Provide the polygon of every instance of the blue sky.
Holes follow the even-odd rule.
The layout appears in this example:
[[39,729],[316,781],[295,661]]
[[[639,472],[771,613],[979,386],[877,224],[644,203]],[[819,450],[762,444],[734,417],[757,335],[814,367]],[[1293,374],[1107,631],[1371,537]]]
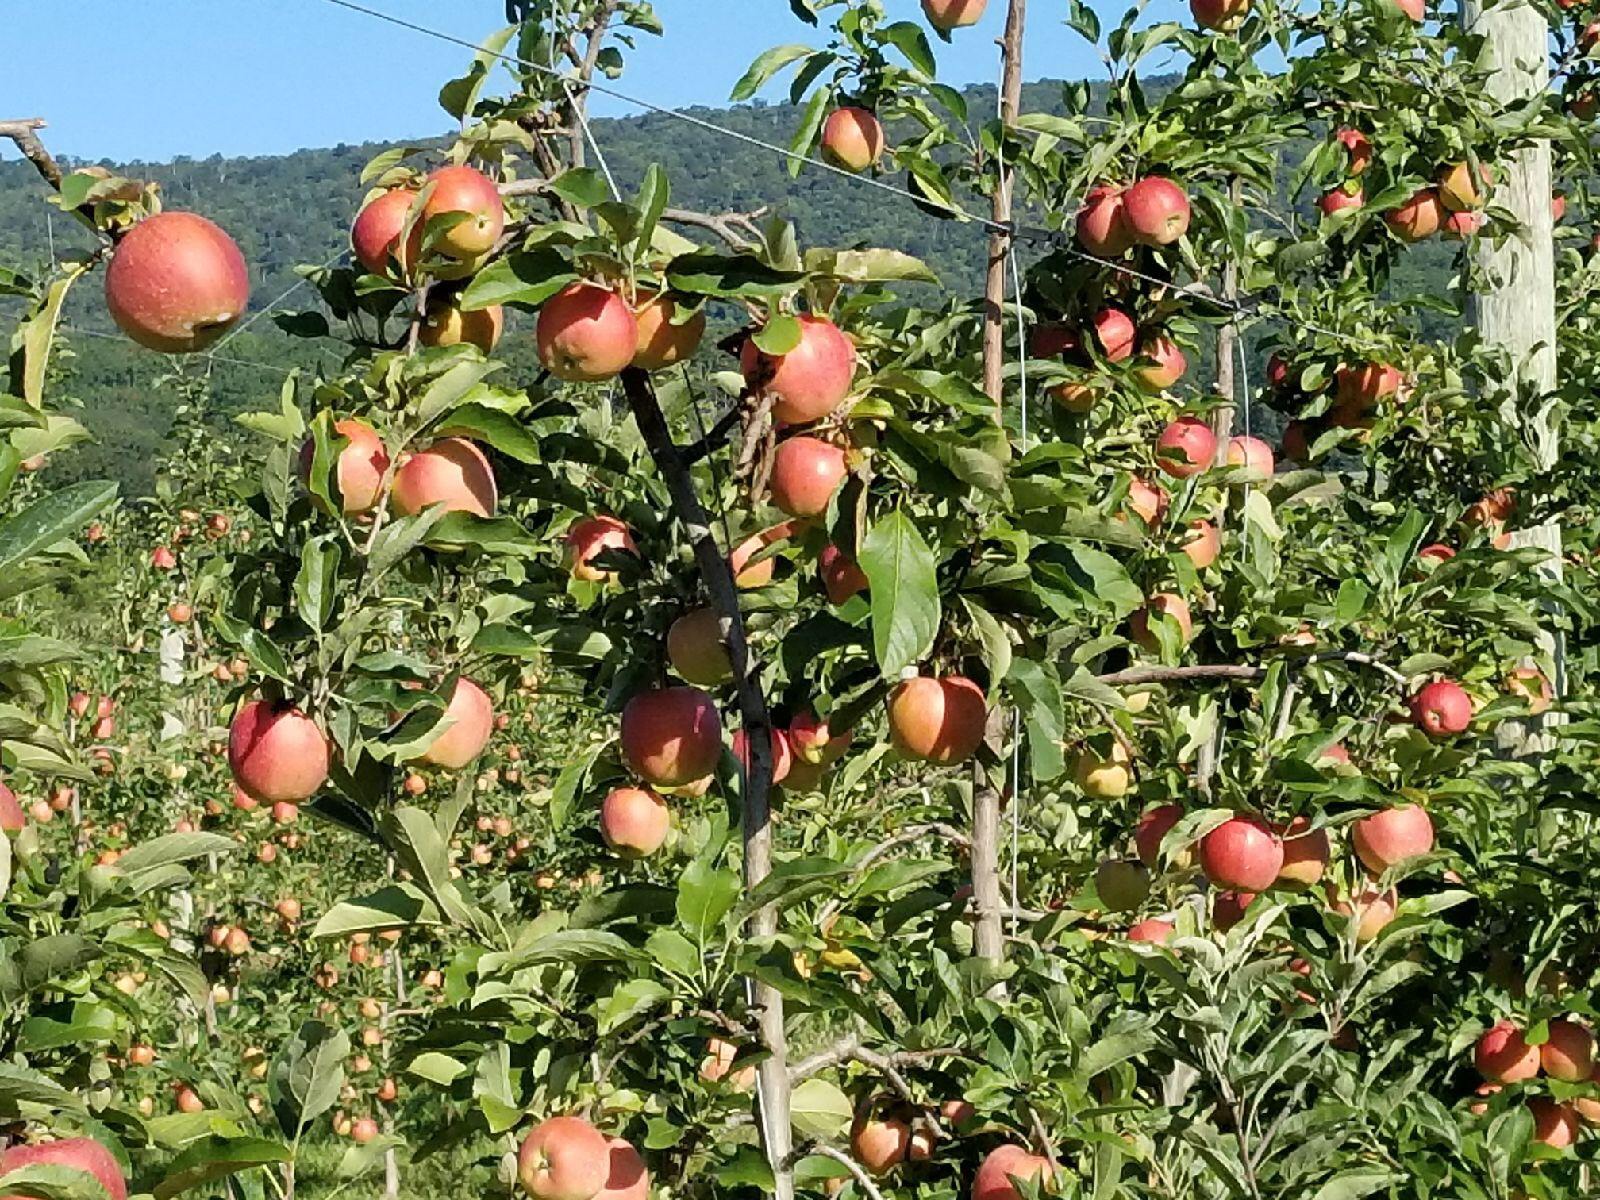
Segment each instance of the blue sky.
[[[306,147],[403,138],[442,131],[448,121],[435,102],[439,85],[463,70],[468,52],[315,0],[76,0],[71,4],[28,0],[6,14],[7,64],[0,86],[0,117],[45,117],[49,146],[72,157],[160,161],[176,156],[280,154]],[[643,39],[619,87],[666,106],[721,105],[752,57],[772,44],[821,40],[819,32],[793,19],[784,0],[656,0],[667,36]],[[1062,0],[1034,0],[1026,58],[1027,78],[1095,75],[1100,66],[1081,39],[1061,27]],[[369,6],[475,41],[504,24],[502,0],[363,0]],[[957,33],[954,47],[935,41],[943,78],[952,84],[993,80],[1004,0],[992,0],[983,24]],[[629,115],[638,110],[602,97],[595,106],[602,115]],[[895,16],[920,16],[916,0],[887,0]]]

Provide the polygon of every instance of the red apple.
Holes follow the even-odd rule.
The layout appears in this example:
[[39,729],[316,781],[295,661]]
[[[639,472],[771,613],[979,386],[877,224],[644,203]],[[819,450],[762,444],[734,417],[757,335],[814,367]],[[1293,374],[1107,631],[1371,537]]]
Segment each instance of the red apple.
[[[788,776],[793,763],[793,753],[785,731],[781,729],[772,729],[769,742],[771,765],[771,782],[775,784],[782,783]],[[731,750],[743,773],[748,773],[751,768],[749,745],[744,729],[740,728],[734,732],[731,741]]]
[[25,812],[13,791],[5,783],[0,783],[0,832],[11,834],[19,833],[24,826],[26,817]]
[[1578,1116],[1571,1104],[1558,1102],[1548,1097],[1536,1096],[1527,1100],[1527,1106],[1534,1119],[1533,1140],[1555,1149],[1565,1149],[1570,1147],[1576,1139],[1578,1132]]
[[388,275],[391,258],[397,260],[403,274],[414,264],[419,256],[424,222],[420,220],[413,226],[411,237],[404,248],[400,247],[399,240],[418,193],[404,188],[397,188],[383,192],[362,207],[351,229],[351,245],[356,258],[370,274]]
[[853,596],[867,589],[869,582],[866,575],[856,562],[830,542],[821,551],[818,562],[819,574],[830,604],[836,606],[842,605]]
[[748,338],[741,349],[741,368],[747,386],[773,395],[773,417],[784,424],[802,424],[821,419],[834,411],[849,394],[855,366],[855,347],[839,328],[824,317],[806,315],[798,318],[802,333],[797,347],[782,355],[767,355]]
[[1330,218],[1344,212],[1360,209],[1365,203],[1364,191],[1359,187],[1337,187],[1326,192],[1318,199],[1318,207],[1323,214]]
[[463,676],[458,677],[442,718],[450,723],[419,757],[419,761],[451,769],[459,769],[466,766],[479,756],[488,744],[493,731],[493,702],[487,692],[473,681]]
[[1336,141],[1344,147],[1347,153],[1347,174],[1352,177],[1362,174],[1371,163],[1373,156],[1373,146],[1366,134],[1350,127],[1342,127],[1334,135]]
[[1126,935],[1128,941],[1145,944],[1162,945],[1168,942],[1175,932],[1174,924],[1166,920],[1151,918],[1137,923],[1129,928]]
[[330,768],[330,748],[326,736],[311,719],[292,706],[256,700],[245,705],[231,721],[228,749],[229,766],[238,787],[258,802],[272,803],[305,800],[315,794],[325,782]]
[[1385,215],[1385,220],[1393,231],[1405,242],[1415,242],[1423,240],[1438,232],[1444,220],[1444,207],[1436,190],[1432,188],[1423,188],[1402,204]]
[[957,28],[966,27],[976,24],[984,13],[988,0],[921,0],[924,14],[934,28],[947,33]]
[[770,482],[771,497],[774,505],[789,516],[806,517],[821,515],[827,511],[829,502],[847,474],[844,452],[839,447],[811,436],[793,436],[779,443],[773,459]]
[[1218,887],[1253,892],[1263,891],[1274,884],[1283,865],[1284,853],[1282,844],[1274,830],[1257,815],[1243,814],[1231,818],[1206,835],[1200,842],[1199,857],[1201,868],[1212,884]]
[[1486,214],[1476,211],[1464,210],[1449,213],[1442,228],[1444,236],[1456,240],[1465,240],[1479,233],[1487,221]]
[[547,1119],[536,1127],[521,1144],[518,1157],[518,1180],[533,1200],[593,1200],[606,1185],[610,1175],[610,1148],[605,1137],[585,1120],[570,1115]]
[[1273,476],[1275,467],[1273,453],[1270,445],[1261,439],[1251,436],[1235,436],[1229,439],[1226,454],[1226,466],[1236,469],[1231,477],[1233,482],[1258,483],[1267,481]]
[[[1276,879],[1280,884],[1291,887],[1309,887],[1320,881],[1331,859],[1331,846],[1326,829],[1311,829],[1309,819],[1303,816],[1294,818],[1279,831],[1283,852],[1283,860]],[[1327,758],[1329,747],[1322,754]]]
[[1078,212],[1075,225],[1077,241],[1091,254],[1107,258],[1119,257],[1134,244],[1134,236],[1126,221],[1121,189],[1112,184],[1101,183],[1090,190]]
[[621,857],[632,859],[643,858],[655,853],[664,843],[670,830],[670,812],[664,800],[652,790],[620,786],[608,793],[601,804],[599,826],[602,837],[608,846]]
[[857,1162],[870,1174],[881,1177],[906,1159],[909,1149],[911,1130],[908,1122],[899,1116],[877,1117],[864,1113],[853,1123],[850,1140],[852,1153]]
[[1430,853],[1434,845],[1434,828],[1426,810],[1413,803],[1380,810],[1355,822],[1351,829],[1352,843],[1358,856],[1369,871],[1377,875],[1409,860]]
[[970,1200],[1021,1200],[1022,1194],[1012,1180],[1033,1181],[1047,1175],[1049,1170],[1048,1160],[1015,1144],[1005,1144],[992,1151],[983,1160],[975,1173]]
[[1383,400],[1397,395],[1406,378],[1400,370],[1388,364],[1369,361],[1355,365],[1339,364],[1334,373],[1336,399],[1339,403],[1364,412]]
[[1191,13],[1199,27],[1221,32],[1233,32],[1241,26],[1249,13],[1251,0],[1190,0]]
[[1431,737],[1447,736],[1463,732],[1470,726],[1473,714],[1472,702],[1465,690],[1451,680],[1443,679],[1426,684],[1410,698],[1409,705],[1413,724]]
[[1091,320],[1096,343],[1105,359],[1110,362],[1124,361],[1133,354],[1136,342],[1136,328],[1131,318],[1120,309],[1108,307],[1097,311]]
[[1557,1019],[1549,1022],[1547,1039],[1539,1049],[1541,1067],[1551,1078],[1570,1083],[1588,1081],[1595,1068],[1595,1038],[1588,1028],[1572,1020]]
[[650,1176],[641,1156],[632,1144],[620,1137],[608,1138],[609,1156],[608,1180],[594,1200],[648,1200],[650,1188]]
[[615,571],[595,564],[594,560],[603,554],[623,552],[637,555],[637,549],[628,526],[618,518],[603,513],[580,519],[570,527],[565,537],[565,556],[573,578],[589,582],[609,582],[617,576]]
[[556,377],[567,382],[595,382],[612,378],[632,363],[639,347],[639,329],[632,310],[618,293],[598,284],[580,281],[566,285],[540,307],[535,336],[541,364]]
[[1170,501],[1169,495],[1160,485],[1136,476],[1130,480],[1126,501],[1128,507],[1143,520],[1147,527],[1154,528],[1162,523]]
[[1149,176],[1136,181],[1122,196],[1126,223],[1137,242],[1153,246],[1167,245],[1177,241],[1188,229],[1191,213],[1189,200],[1183,189],[1165,177]]
[[207,349],[233,327],[248,307],[249,273],[239,248],[223,230],[205,218],[186,212],[166,212],[147,218],[128,230],[117,244],[105,277],[105,295],[111,318],[128,337],[143,347],[167,353],[186,353]]
[[1441,168],[1436,182],[1439,200],[1446,209],[1460,211],[1480,208],[1484,201],[1484,191],[1492,181],[1492,176],[1485,164],[1479,163],[1479,176],[1484,186],[1482,190],[1474,179],[1469,163],[1464,160]]
[[670,293],[641,294],[637,297],[633,311],[637,332],[637,339],[633,365],[647,371],[656,371],[692,358],[704,334],[707,318],[704,308],[697,309],[680,323],[673,323],[679,314],[676,302]]
[[721,721],[714,702],[703,692],[691,687],[671,687],[637,693],[623,709],[621,720],[621,744],[623,757],[632,770],[652,786],[680,787],[709,776],[716,768],[723,750]]
[[[419,221],[424,227],[436,218],[463,213],[464,219],[436,238],[433,248],[436,252],[469,268],[495,246],[504,230],[504,208],[495,182],[482,172],[470,166],[456,165],[437,169],[426,178],[428,194]],[[443,278],[455,274],[436,270]]]
[[1142,813],[1137,823],[1134,836],[1137,855],[1140,861],[1148,868],[1155,869],[1160,866],[1160,846],[1167,834],[1184,817],[1184,810],[1180,804],[1170,803],[1151,808]]
[[1175,385],[1187,370],[1187,360],[1182,350],[1176,342],[1163,332],[1141,339],[1138,348],[1138,364],[1132,369],[1133,375],[1144,388],[1158,392]]
[[1189,478],[1208,469],[1216,458],[1216,441],[1214,433],[1206,422],[1196,416],[1183,416],[1169,423],[1158,436],[1155,445],[1156,464],[1165,472],[1176,478]]
[[1220,554],[1221,538],[1215,523],[1202,519],[1189,523],[1189,534],[1182,543],[1181,550],[1190,560],[1197,570],[1203,570],[1213,564]]
[[1161,617],[1168,617],[1177,623],[1181,644],[1187,644],[1193,633],[1192,618],[1188,604],[1179,596],[1173,593],[1158,593],[1148,598],[1144,606],[1134,612],[1129,618],[1130,638],[1148,652],[1154,654],[1159,653],[1160,644],[1151,625],[1152,620]]
[[837,166],[849,171],[859,173],[877,164],[885,152],[885,132],[880,120],[871,110],[857,106],[845,106],[834,110],[824,122],[820,143],[823,158]]
[[1515,1083],[1530,1080],[1538,1075],[1540,1068],[1540,1050],[1527,1044],[1518,1028],[1510,1021],[1502,1020],[1485,1032],[1478,1040],[1474,1049],[1474,1064],[1479,1073],[1487,1080],[1500,1083]]
[[[119,1164],[114,1155],[99,1142],[87,1137],[72,1137],[33,1145],[21,1144],[12,1146],[0,1155],[0,1176],[37,1166],[57,1166],[83,1172],[93,1176],[113,1200],[125,1200],[127,1193],[126,1183]],[[21,1200],[9,1196],[6,1200]]]
[[404,459],[395,475],[391,496],[394,508],[403,516],[413,516],[436,504],[443,503],[449,512],[465,512],[486,518],[494,515],[498,497],[494,473],[486,457],[476,444],[463,438],[449,437],[436,442],[427,449]]
[[986,695],[978,685],[962,676],[951,675],[940,678],[921,676],[901,681],[891,693],[887,704],[891,739],[896,749],[905,757],[947,766],[970,759],[982,742],[988,710]]
[[[335,421],[333,431],[346,443],[339,449],[334,473],[341,510],[347,517],[371,512],[377,503],[384,475],[388,468],[389,458],[382,439],[370,425],[354,417]],[[301,446],[299,465],[302,482],[309,479],[314,460],[315,444],[310,439]]]

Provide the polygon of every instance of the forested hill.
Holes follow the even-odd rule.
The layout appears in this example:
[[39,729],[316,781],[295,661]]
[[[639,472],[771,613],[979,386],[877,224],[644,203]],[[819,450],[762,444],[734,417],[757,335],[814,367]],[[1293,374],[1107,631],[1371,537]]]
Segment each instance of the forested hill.
[[[891,245],[927,260],[950,287],[969,293],[979,280],[985,242],[982,227],[935,219],[879,190],[811,169],[792,179],[780,156],[665,115],[594,121],[596,137],[621,185],[631,187],[652,161],[669,171],[675,205],[711,211],[747,211],[765,207],[795,220],[804,243]],[[182,159],[169,163],[103,164],[131,176],[161,181],[169,207],[198,210],[218,221],[239,240],[253,273],[253,306],[269,305],[295,284],[297,264],[326,262],[345,248],[349,222],[362,194],[358,172],[383,145],[372,144],[303,151],[281,157]],[[97,440],[54,465],[60,483],[74,477],[115,478],[134,496],[148,491],[151,467],[170,428],[171,389],[157,383],[171,364],[115,338],[79,336],[64,395],[83,402],[81,417]],[[74,224],[44,204],[45,187],[26,163],[0,162],[0,263],[35,268],[44,262],[53,232],[58,250],[83,236]],[[799,115],[788,105],[688,110],[712,122],[771,143],[786,144]],[[227,356],[278,367],[306,362],[312,345],[288,339],[263,319],[227,345]],[[281,374],[216,363],[213,378],[220,408],[235,411],[276,391]],[[90,334],[110,330],[92,284],[70,305],[69,324]],[[1059,111],[1060,84],[1040,81],[1027,88],[1025,110]],[[972,113],[992,111],[996,94],[991,86],[968,93]]]

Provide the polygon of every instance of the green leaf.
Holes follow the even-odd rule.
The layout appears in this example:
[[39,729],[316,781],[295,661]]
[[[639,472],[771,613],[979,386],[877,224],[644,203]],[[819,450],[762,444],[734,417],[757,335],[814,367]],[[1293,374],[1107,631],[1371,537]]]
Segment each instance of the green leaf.
[[733,872],[716,868],[697,859],[683,873],[679,882],[676,911],[678,921],[698,945],[705,945],[718,930],[738,899],[741,888],[739,879]]
[[218,834],[202,832],[163,835],[137,845],[125,852],[111,868],[116,874],[127,877],[170,865],[187,862],[213,854],[227,854],[238,850],[238,844],[231,838]]
[[491,361],[468,360],[455,364],[430,383],[415,404],[417,419],[424,426],[431,424],[472,394],[486,376],[499,368],[500,364]]
[[794,351],[800,344],[803,334],[803,328],[797,318],[791,315],[779,313],[773,315],[752,335],[751,340],[765,354],[775,357],[781,357]]
[[68,486],[32,503],[0,524],[0,576],[7,575],[26,563],[31,557],[64,539],[75,537],[90,520],[113,502],[117,495],[117,484],[105,482],[86,482]]
[[936,559],[911,518],[898,508],[874,524],[863,541],[859,561],[869,580],[874,652],[882,675],[892,680],[930,651],[939,627],[942,612],[936,577]]
[[109,1193],[95,1175],[87,1170],[56,1163],[40,1162],[0,1175],[0,1188],[6,1196],[36,1197],[40,1200],[107,1200]]
[[747,297],[769,297],[793,291],[807,278],[803,272],[780,270],[749,254],[722,254],[705,250],[677,257],[667,267],[666,280],[672,290],[692,296]]
[[606,998],[597,1005],[598,1033],[604,1037],[665,1001],[671,994],[669,989],[653,979],[634,979],[621,984]]
[[788,44],[769,49],[758,56],[735,85],[729,97],[735,103],[750,99],[783,68],[802,58],[809,57],[813,52],[812,47],[802,44]]
[[666,970],[685,976],[695,976],[701,965],[701,955],[695,945],[678,930],[666,927],[655,929],[646,942],[645,950],[656,963]]
[[315,632],[324,630],[332,616],[338,597],[338,574],[342,558],[342,549],[332,533],[308,541],[303,545],[301,563],[295,582],[296,609],[302,620]]
[[486,954],[479,959],[478,970],[486,977],[518,970],[531,966],[552,964],[579,965],[590,963],[627,961],[637,956],[636,949],[616,934],[592,929],[559,929],[539,936],[531,942],[509,951]]
[[938,283],[938,276],[927,264],[914,256],[898,250],[878,248],[841,250],[826,248],[813,248],[806,251],[805,261],[807,269],[815,275],[856,283],[891,282],[917,282]]
[[602,173],[591,168],[573,168],[562,172],[549,181],[549,189],[560,197],[581,208],[593,208],[612,199],[608,181]]
[[484,85],[509,41],[518,31],[518,26],[512,25],[499,30],[481,43],[467,74],[444,85],[439,94],[439,104],[454,118],[463,121],[473,113]]
[[347,936],[354,933],[437,925],[442,924],[442,918],[436,905],[419,889],[407,883],[387,886],[359,899],[339,903],[319,920],[311,935],[315,939]]
[[80,1113],[84,1111],[84,1103],[74,1092],[60,1086],[40,1072],[9,1062],[0,1062],[0,1114],[12,1119],[18,1118],[23,1110],[21,1106],[42,1106],[61,1111]]
[[49,360],[62,307],[69,289],[86,268],[77,265],[52,283],[41,306],[21,328],[23,365],[20,390],[15,385],[17,381],[13,379],[13,390],[35,409],[43,404],[43,392]]
[[287,1147],[279,1142],[254,1137],[228,1138],[213,1134],[190,1145],[167,1165],[165,1177],[151,1190],[156,1200],[166,1200],[182,1192],[249,1169],[290,1161],[291,1156]]
[[807,1137],[823,1140],[834,1140],[850,1126],[854,1108],[849,1098],[834,1082],[819,1074],[806,1080],[794,1089],[791,1098],[791,1116],[796,1129]]
[[1053,666],[1020,657],[1014,661],[1008,680],[1019,699],[1028,734],[1031,770],[1037,780],[1047,781],[1057,778],[1064,769],[1064,708],[1060,682]]
[[290,1139],[298,1138],[305,1127],[336,1104],[345,1079],[343,1064],[351,1049],[348,1036],[317,1021],[306,1021],[282,1046],[271,1067],[268,1079],[269,1098],[282,1133]]
[[908,20],[892,24],[881,32],[884,39],[899,50],[916,71],[925,79],[932,80],[937,76],[937,64],[931,47],[921,26]]
[[491,264],[476,275],[461,296],[460,305],[464,311],[477,311],[497,305],[518,304],[537,306],[579,277],[570,263],[555,250],[546,247],[528,251],[515,252]]
[[1399,1177],[1384,1169],[1373,1167],[1358,1167],[1343,1171],[1328,1180],[1314,1194],[1313,1200],[1360,1200],[1398,1181]]

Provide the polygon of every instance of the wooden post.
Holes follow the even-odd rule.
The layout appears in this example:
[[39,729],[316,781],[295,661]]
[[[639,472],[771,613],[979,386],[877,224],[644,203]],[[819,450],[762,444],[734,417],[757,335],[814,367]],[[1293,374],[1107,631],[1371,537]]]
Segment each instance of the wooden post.
[[[1490,285],[1471,299],[1470,315],[1486,346],[1503,350],[1514,367],[1510,384],[1540,471],[1552,468],[1558,456],[1558,428],[1546,401],[1557,385],[1551,154],[1548,141],[1539,141],[1511,157],[1493,191],[1494,203],[1510,211],[1518,223],[1518,233],[1497,247],[1484,239],[1473,252]],[[1486,37],[1491,76],[1488,91],[1505,106],[1545,94],[1549,84],[1547,19],[1534,7],[1463,0],[1463,26]],[[1547,717],[1524,722],[1503,722],[1496,739],[1503,752],[1519,756],[1548,750],[1551,739],[1544,733]],[[1539,546],[1551,554],[1541,569],[1552,578],[1560,577],[1560,532],[1555,523],[1513,533],[1513,546]],[[1557,675],[1551,682],[1559,694],[1564,682],[1563,648],[1555,637],[1542,638]]]
[[[1000,821],[1000,793],[987,778],[982,764],[973,767],[971,871],[976,918],[974,949],[977,956],[998,966],[1003,950],[999,861]],[[1012,252],[1012,237],[1005,228],[995,228],[989,235],[985,294],[982,362],[985,392],[994,403],[996,420],[1003,424],[1003,372],[1005,361],[1005,303],[1008,265]],[[1026,0],[1010,0],[1001,47],[1002,65],[1000,91],[1001,138],[1016,121],[1020,110]],[[998,227],[1011,223],[1014,174],[1008,163],[1002,163],[992,200],[990,215]],[[1002,711],[991,714],[985,742],[998,748],[1011,724]]]

